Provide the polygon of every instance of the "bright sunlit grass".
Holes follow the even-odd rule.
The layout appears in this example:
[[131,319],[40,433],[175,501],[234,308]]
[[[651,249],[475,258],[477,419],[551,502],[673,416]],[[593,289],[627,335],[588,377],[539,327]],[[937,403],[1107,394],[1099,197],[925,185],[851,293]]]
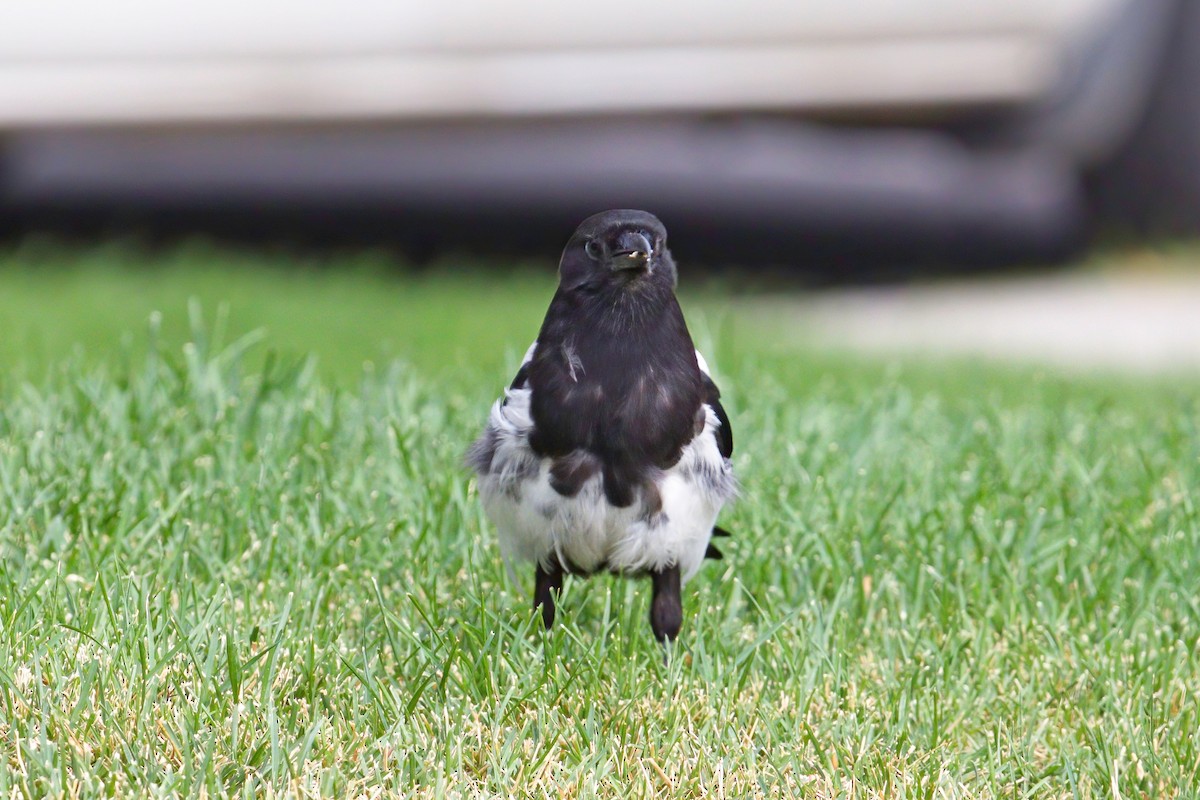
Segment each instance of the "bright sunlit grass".
[[1200,513],[1200,400],[1192,383],[1074,381],[982,366],[881,365],[760,339],[762,329],[709,291],[684,301],[696,334],[715,362],[735,428],[744,496],[722,519],[735,537],[684,591],[685,623],[675,657],[665,666],[646,622],[648,586],[606,578],[568,582],[555,631],[545,635],[503,567],[460,457],[538,325],[554,275],[400,277],[373,263],[307,265],[196,247],[157,257],[125,249],[21,252],[0,266],[0,541],[0,795],[5,797],[158,795],[503,797],[1186,796],[1200,782]]

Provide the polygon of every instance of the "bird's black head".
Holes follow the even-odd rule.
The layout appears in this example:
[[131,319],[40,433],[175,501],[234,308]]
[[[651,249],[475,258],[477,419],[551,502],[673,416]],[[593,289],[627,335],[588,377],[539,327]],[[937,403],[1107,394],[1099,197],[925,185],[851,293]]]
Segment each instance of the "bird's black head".
[[560,262],[560,285],[565,289],[582,288],[596,290],[656,285],[674,288],[677,278],[676,268],[666,245],[667,235],[665,227],[654,215],[641,210],[617,209],[599,213],[585,219],[578,227],[565,247]]

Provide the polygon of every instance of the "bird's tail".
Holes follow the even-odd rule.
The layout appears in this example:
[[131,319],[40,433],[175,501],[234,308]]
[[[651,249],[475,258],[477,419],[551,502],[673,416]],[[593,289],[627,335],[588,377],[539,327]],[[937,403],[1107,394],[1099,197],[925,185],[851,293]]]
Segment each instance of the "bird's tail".
[[[716,560],[720,560],[724,558],[723,554],[715,545],[710,542],[707,547],[705,554],[705,558]],[[727,530],[719,526],[714,526],[712,532],[712,537],[730,537],[731,533]]]

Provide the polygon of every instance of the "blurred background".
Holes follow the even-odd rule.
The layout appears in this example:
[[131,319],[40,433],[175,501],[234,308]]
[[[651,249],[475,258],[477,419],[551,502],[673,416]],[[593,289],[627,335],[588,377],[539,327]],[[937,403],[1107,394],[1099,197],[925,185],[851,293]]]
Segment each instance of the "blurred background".
[[[599,209],[624,206],[651,209],[668,224],[677,258],[690,265],[776,270],[811,286],[1056,264],[1081,258],[1105,241],[1141,251],[1200,231],[1200,5],[1189,0],[862,0],[851,3],[609,1],[602,6],[534,0],[503,4],[472,0],[431,3],[214,0],[184,8],[148,0],[44,1],[0,6],[0,236],[17,243],[33,232],[98,239],[128,233],[161,240],[201,234],[223,240],[384,247],[421,262],[448,252],[552,259],[576,222]],[[1178,339],[1178,325],[1151,303],[1147,312]],[[857,300],[837,305],[832,320],[856,319]],[[1122,284],[1092,312],[1101,330],[1109,298],[1126,292]],[[879,336],[889,342],[909,327],[902,318]],[[1186,296],[1175,281],[1162,290],[1170,298]],[[924,319],[939,302],[905,312]]]

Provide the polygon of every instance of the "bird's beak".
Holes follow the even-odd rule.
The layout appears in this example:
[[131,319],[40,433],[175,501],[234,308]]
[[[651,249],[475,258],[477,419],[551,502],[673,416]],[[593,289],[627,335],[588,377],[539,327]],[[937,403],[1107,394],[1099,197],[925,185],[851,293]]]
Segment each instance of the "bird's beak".
[[648,268],[653,254],[652,244],[644,234],[634,231],[628,231],[619,236],[610,255],[610,263],[613,270],[636,269]]

